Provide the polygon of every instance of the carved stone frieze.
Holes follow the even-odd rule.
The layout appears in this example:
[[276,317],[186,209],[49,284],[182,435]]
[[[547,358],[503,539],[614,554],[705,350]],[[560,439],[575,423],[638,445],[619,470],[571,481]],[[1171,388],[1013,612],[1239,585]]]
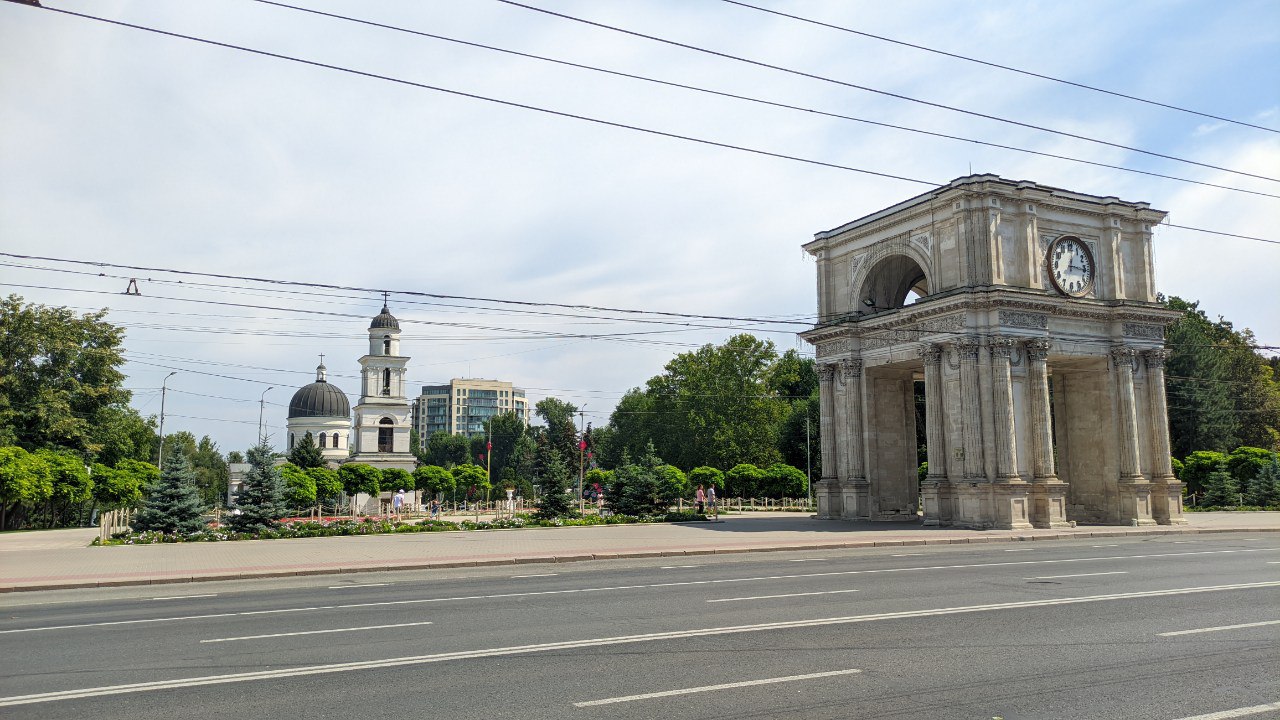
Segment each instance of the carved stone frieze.
[[1163,326],[1124,322],[1122,331],[1124,336],[1149,339],[1160,340],[1164,340],[1164,330]]
[[846,354],[850,352],[851,348],[851,342],[846,339],[842,340],[837,340],[823,343],[817,346],[816,355],[819,358],[827,358]]
[[926,365],[940,365],[943,353],[943,348],[938,345],[929,345],[920,348],[918,352],[920,356]]
[[1034,329],[1048,329],[1048,316],[1044,314],[1024,311],[1000,310],[998,316],[999,323],[1004,326]]

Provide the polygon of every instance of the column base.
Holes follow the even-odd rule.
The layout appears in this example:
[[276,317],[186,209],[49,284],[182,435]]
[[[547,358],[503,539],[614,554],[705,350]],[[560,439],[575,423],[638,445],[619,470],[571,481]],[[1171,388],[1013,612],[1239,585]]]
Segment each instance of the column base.
[[814,493],[817,505],[815,519],[840,519],[842,512],[842,498],[839,486],[839,481],[833,477],[820,479],[814,486]]
[[1174,478],[1156,478],[1150,485],[1151,509],[1153,518],[1157,524],[1168,525],[1182,525],[1188,523],[1183,513],[1182,494],[1183,484]]
[[1137,481],[1123,477],[1118,485],[1119,494],[1118,501],[1119,505],[1118,520],[1119,524],[1134,526],[1153,526],[1158,524],[1152,515],[1152,505],[1151,500],[1152,486],[1139,477]]
[[841,481],[842,509],[841,519],[850,520],[871,520],[869,490],[869,482],[863,478]]
[[994,529],[1029,529],[1033,527],[1029,518],[1028,495],[1029,487],[1024,481],[997,483],[992,485],[992,504],[994,512]]
[[928,477],[920,486],[920,495],[923,508],[923,525],[927,527],[950,525],[952,521],[950,485],[945,476]]
[[1067,520],[1066,511],[1068,484],[1055,478],[1037,478],[1029,487],[1030,521],[1033,527],[1046,529],[1074,527],[1075,523]]

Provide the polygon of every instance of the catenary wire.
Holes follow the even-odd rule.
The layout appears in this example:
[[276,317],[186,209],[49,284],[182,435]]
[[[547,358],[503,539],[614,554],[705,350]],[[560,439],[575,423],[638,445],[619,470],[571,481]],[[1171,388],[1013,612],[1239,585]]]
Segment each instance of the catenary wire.
[[1236,192],[1280,199],[1277,194],[1245,189],[1064,155],[981,140],[810,108],[676,82],[533,54],[369,20],[270,0],[254,0],[262,4],[456,44],[629,79],[757,104],[945,139],[968,143],[1132,173]]
[[636,31],[578,17],[522,3],[515,0],[494,0],[500,3],[567,20],[664,44],[815,80],[873,93],[931,107],[1070,138],[1229,173],[1279,183],[1280,179],[1209,164],[1055,129],[943,104],[852,83],[795,69],[772,64]]
[[1280,130],[1140,97],[1091,85],[950,52],[927,46],[895,39],[769,8],[762,7],[737,0],[721,0],[729,4],[851,34],[944,56],[1087,90],[1197,116],[1279,134]]

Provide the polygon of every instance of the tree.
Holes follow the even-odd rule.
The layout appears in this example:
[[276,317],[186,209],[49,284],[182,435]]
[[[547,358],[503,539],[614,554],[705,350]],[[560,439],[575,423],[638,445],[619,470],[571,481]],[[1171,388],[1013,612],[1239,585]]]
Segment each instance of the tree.
[[277,468],[283,482],[283,500],[286,507],[294,511],[298,511],[313,507],[317,500],[317,486],[315,480],[307,471],[291,463],[286,463]]
[[796,468],[807,468],[813,477],[822,477],[821,459],[820,402],[816,389],[809,398],[792,401],[788,412],[779,429],[778,447],[784,462]]
[[57,527],[69,520],[73,522],[79,517],[79,506],[90,498],[93,483],[89,472],[80,456],[46,450],[42,450],[35,453],[48,467],[51,483],[51,492],[48,501],[49,527]]
[[405,489],[413,489],[415,482],[411,473],[403,469],[397,468],[387,468],[382,471],[382,476],[379,483],[380,488],[384,488],[389,491],[394,492]]
[[160,471],[153,463],[134,460],[122,460],[113,468],[119,473],[126,473],[131,477],[132,481],[137,483],[145,497],[158,484],[160,477]]
[[123,329],[105,322],[106,310],[80,315],[67,308],[23,303],[21,296],[11,295],[0,301],[0,445],[16,445],[26,449],[61,448],[92,458],[108,444],[106,437],[95,437],[94,426],[109,427],[127,411],[130,393],[121,386],[125,375],[121,374]]
[[96,448],[95,461],[113,467],[123,460],[149,461],[158,442],[155,417],[143,418],[133,407],[113,405],[102,409],[98,414],[89,430],[89,448]]
[[302,439],[295,444],[288,454],[288,459],[290,463],[299,468],[304,470],[317,467],[321,467],[326,465],[322,452],[317,446],[311,432],[309,431],[303,434]]
[[541,494],[537,513],[537,517],[547,519],[577,515],[576,501],[569,491],[572,486],[570,471],[555,448],[548,445],[545,451],[540,476]]
[[53,494],[53,485],[50,470],[42,459],[19,447],[0,447],[0,529],[9,529],[14,511],[34,506],[47,500]]
[[206,434],[195,446],[191,459],[192,468],[196,476],[197,486],[200,490],[203,502],[208,506],[222,506],[228,493],[229,468],[217,446]]
[[144,504],[134,520],[133,529],[143,531],[157,531],[168,534],[188,534],[204,529],[205,523],[201,516],[203,508],[188,459],[183,453],[176,452],[166,456],[164,467],[160,474],[158,482],[151,488]]
[[343,484],[339,477],[338,472],[326,467],[313,467],[304,471],[315,483],[317,503],[336,506],[340,500],[340,496],[343,491]]
[[1225,465],[1228,456],[1220,452],[1202,450],[1187,455],[1183,462],[1183,469],[1180,478],[1185,485],[1187,493],[1199,493],[1204,491],[1209,474],[1217,470],[1219,466]]
[[452,435],[445,431],[436,431],[428,440],[426,456],[429,463],[448,469],[461,464],[469,462],[469,443],[466,437],[458,435]]
[[514,412],[505,412],[492,417],[486,424],[486,437],[493,447],[488,450],[491,476],[502,478],[507,477],[507,469],[513,469],[512,480],[516,477],[514,469],[518,464],[517,452],[521,442],[526,437],[527,429],[522,418]]
[[662,496],[673,500],[690,494],[691,488],[685,473],[675,466],[663,464],[657,468],[660,486],[659,492]]
[[1276,453],[1262,448],[1242,446],[1235,449],[1226,457],[1226,466],[1237,486],[1242,491],[1249,487],[1255,476],[1276,458]]
[[1213,472],[1209,473],[1205,481],[1205,487],[1203,495],[1199,504],[1203,507],[1215,507],[1236,506],[1238,502],[1238,487],[1226,467],[1225,463],[1221,463]]
[[687,476],[690,485],[695,487],[700,485],[706,488],[714,487],[718,493],[723,493],[725,486],[725,478],[724,473],[715,468],[704,466],[699,466],[690,471]]
[[557,452],[561,460],[568,466],[576,469],[579,454],[578,439],[574,416],[579,412],[577,406],[553,397],[548,397],[535,404],[535,413],[542,419],[546,426],[545,432],[547,440]]
[[465,490],[469,498],[475,501],[486,499],[491,486],[485,469],[472,463],[467,463],[453,468],[452,473],[456,487],[461,490]]
[[240,512],[230,516],[229,525],[238,532],[256,533],[276,527],[280,519],[286,515],[285,490],[280,471],[273,466],[274,454],[270,447],[264,442],[248,450],[248,460],[250,467],[244,478],[240,491],[236,497],[236,505]]
[[759,492],[764,478],[764,472],[754,465],[743,463],[733,467],[725,474],[726,488],[726,495],[744,498],[756,497]]
[[647,445],[659,435],[659,419],[655,412],[653,398],[640,388],[632,388],[619,400],[607,426],[593,429],[593,439],[595,443],[595,457],[604,468],[617,468],[622,462],[623,456],[636,457],[642,455]]
[[433,465],[423,465],[414,470],[413,477],[415,487],[432,497],[436,497],[453,492],[455,485],[454,477],[450,472],[441,467]]
[[1246,503],[1252,505],[1263,507],[1269,507],[1280,505],[1280,458],[1273,456],[1272,461],[1256,473],[1246,488]]
[[806,483],[807,479],[805,473],[792,466],[782,463],[775,463],[762,470],[761,488],[763,496],[773,498],[797,498],[806,495]]
[[93,484],[92,493],[94,501],[106,511],[135,506],[142,500],[144,486],[147,482],[147,478],[123,469],[113,468],[100,464],[95,464],[92,469]]
[[354,498],[357,494],[364,493],[371,496],[378,496],[380,491],[381,472],[371,465],[360,463],[345,463],[338,469],[338,476],[342,484],[343,490],[349,497]]
[[227,458],[227,462],[230,464],[241,464],[245,462],[244,456],[241,452],[233,450],[228,453]]
[[673,482],[674,478],[661,469],[666,465],[656,454],[652,442],[637,462],[631,462],[627,457],[613,472],[613,480],[606,495],[605,501],[614,512],[640,516],[666,513],[682,493],[683,488]]

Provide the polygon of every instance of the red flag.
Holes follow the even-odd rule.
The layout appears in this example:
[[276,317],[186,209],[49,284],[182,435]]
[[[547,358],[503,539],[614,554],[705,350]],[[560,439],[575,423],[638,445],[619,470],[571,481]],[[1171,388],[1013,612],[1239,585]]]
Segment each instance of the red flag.
[[491,451],[492,447],[492,444],[490,440],[487,444],[486,449]]
[[478,458],[480,462],[484,462],[484,457],[485,457],[484,453],[478,453]]
[[587,446],[585,439],[581,440],[579,446],[580,450],[585,450]]

